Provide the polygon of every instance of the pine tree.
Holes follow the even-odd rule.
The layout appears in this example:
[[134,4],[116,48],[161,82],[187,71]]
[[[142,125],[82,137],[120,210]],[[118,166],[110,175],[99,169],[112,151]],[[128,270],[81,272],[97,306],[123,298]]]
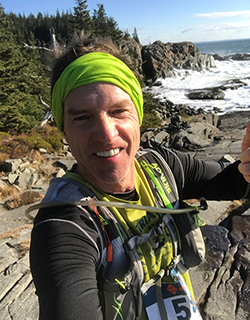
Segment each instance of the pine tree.
[[93,25],[93,31],[95,36],[103,36],[106,32],[107,34],[107,26],[106,22],[107,18],[104,8],[103,4],[98,4],[98,10],[94,9],[94,12],[92,17]]
[[140,44],[140,42],[136,28],[135,26],[134,28],[134,32],[132,34],[133,39],[139,44]]
[[127,28],[123,33],[123,38],[124,40],[128,40],[131,36]]
[[[42,93],[45,85],[48,91],[47,84],[43,85],[40,78],[42,75],[37,74],[34,64],[32,66],[32,61],[38,66],[38,59],[33,60],[34,58],[33,54],[29,56],[29,61],[23,54],[20,46],[17,42],[13,32],[11,21],[6,15],[2,6],[0,6],[0,131],[4,131],[18,133],[30,130],[43,115],[43,108],[41,108],[37,95]],[[37,81],[37,75],[39,80]]]
[[92,23],[91,18],[89,12],[89,10],[87,10],[87,0],[76,0],[77,7],[74,7],[74,12],[73,17],[71,21],[71,30],[79,34],[83,31],[86,32],[91,32],[91,27]]
[[121,38],[122,38],[123,33],[118,27],[118,23],[113,19],[115,18],[109,17],[107,20],[107,25],[108,35],[114,42],[118,44]]
[[122,36],[122,32],[123,31],[119,30],[117,22],[111,17],[107,17],[103,4],[98,4],[98,10],[94,9],[94,12],[92,17],[93,25],[93,32],[95,36],[110,37],[113,41],[118,43]]

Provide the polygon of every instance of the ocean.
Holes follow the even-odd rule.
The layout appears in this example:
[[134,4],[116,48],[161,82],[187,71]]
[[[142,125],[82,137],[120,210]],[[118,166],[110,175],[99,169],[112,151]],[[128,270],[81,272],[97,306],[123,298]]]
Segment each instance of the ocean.
[[210,54],[217,54],[221,56],[225,56],[238,53],[249,53],[250,55],[250,39],[241,39],[237,40],[228,40],[220,41],[202,42],[194,43],[201,53]]
[[[218,114],[223,114],[229,112],[234,112],[247,110],[250,111],[250,60],[246,61],[219,61],[215,60],[216,68],[211,68],[208,70],[203,70],[202,72],[190,71],[188,76],[185,75],[185,70],[178,71],[178,75],[176,77],[163,79],[159,79],[162,83],[162,87],[152,87],[152,94],[162,100],[169,100],[176,104],[184,104],[197,109],[202,108],[207,111],[219,110]],[[207,42],[194,43],[201,53],[208,54],[217,54],[223,57],[237,53],[246,53],[250,54],[250,39],[244,39],[240,40],[234,40]],[[227,80],[238,79],[244,82],[246,85],[236,90],[227,89],[225,92],[224,90],[225,96],[224,100],[192,100],[188,99],[187,94],[190,90],[198,89],[209,88],[224,84]]]

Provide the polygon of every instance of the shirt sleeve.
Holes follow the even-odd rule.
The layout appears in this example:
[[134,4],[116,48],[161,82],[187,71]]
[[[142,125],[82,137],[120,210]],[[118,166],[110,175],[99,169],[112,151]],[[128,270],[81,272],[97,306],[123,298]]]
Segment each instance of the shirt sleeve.
[[[240,161],[236,161],[232,164],[220,162],[200,160],[185,153],[170,149],[160,148],[156,151],[160,152],[167,162],[172,170],[177,181],[177,183],[182,179],[181,174],[183,175],[184,185],[182,189],[179,186],[179,191],[181,195],[182,199],[188,199],[204,197],[208,200],[231,200],[240,199],[245,195],[248,184],[238,169]],[[177,163],[178,161],[182,164]]]
[[99,262],[98,233],[94,229],[89,220],[79,208],[71,208],[60,208],[44,209],[40,211],[35,221],[35,226],[32,231],[30,255],[31,270],[39,299],[40,313],[39,320],[82,320],[103,319],[99,298],[96,275],[96,268]]

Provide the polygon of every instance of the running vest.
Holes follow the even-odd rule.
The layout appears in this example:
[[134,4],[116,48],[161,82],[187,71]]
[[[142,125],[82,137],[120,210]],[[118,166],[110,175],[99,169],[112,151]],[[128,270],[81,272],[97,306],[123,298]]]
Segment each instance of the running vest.
[[[191,267],[200,263],[204,256],[204,245],[201,233],[191,214],[160,214],[153,211],[147,212],[140,212],[102,207],[86,207],[78,206],[89,218],[92,222],[100,237],[100,255],[97,273],[100,300],[104,319],[111,320],[115,319],[132,320],[148,319],[153,320],[167,319],[174,320],[186,319],[197,320],[201,318],[193,297],[192,288],[187,270]],[[150,149],[142,149],[137,152],[135,163],[136,171],[135,185],[138,195],[143,194],[142,198],[135,202],[146,205],[143,196],[147,198],[146,203],[152,207],[165,207],[177,209],[180,205],[178,194],[178,189],[183,187],[185,181],[178,181],[178,187],[171,170],[160,154]],[[65,177],[52,179],[48,190],[42,202],[41,207],[45,203],[51,203],[52,207],[55,203],[68,202],[76,202],[82,200],[96,199],[108,201],[113,201],[114,197],[100,193],[74,173],[67,173]],[[146,310],[147,315],[141,314]]]

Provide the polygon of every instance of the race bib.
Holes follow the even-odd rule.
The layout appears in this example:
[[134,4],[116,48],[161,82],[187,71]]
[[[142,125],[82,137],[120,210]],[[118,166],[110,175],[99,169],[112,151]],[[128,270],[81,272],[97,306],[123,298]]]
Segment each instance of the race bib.
[[143,299],[146,310],[149,320],[163,320],[161,316],[159,305],[157,301],[161,298],[162,306],[164,306],[169,320],[202,320],[201,316],[194,300],[178,269],[174,268],[171,273],[171,274],[177,282],[173,283],[161,283],[161,295],[157,294],[157,284],[152,285],[143,295]]

